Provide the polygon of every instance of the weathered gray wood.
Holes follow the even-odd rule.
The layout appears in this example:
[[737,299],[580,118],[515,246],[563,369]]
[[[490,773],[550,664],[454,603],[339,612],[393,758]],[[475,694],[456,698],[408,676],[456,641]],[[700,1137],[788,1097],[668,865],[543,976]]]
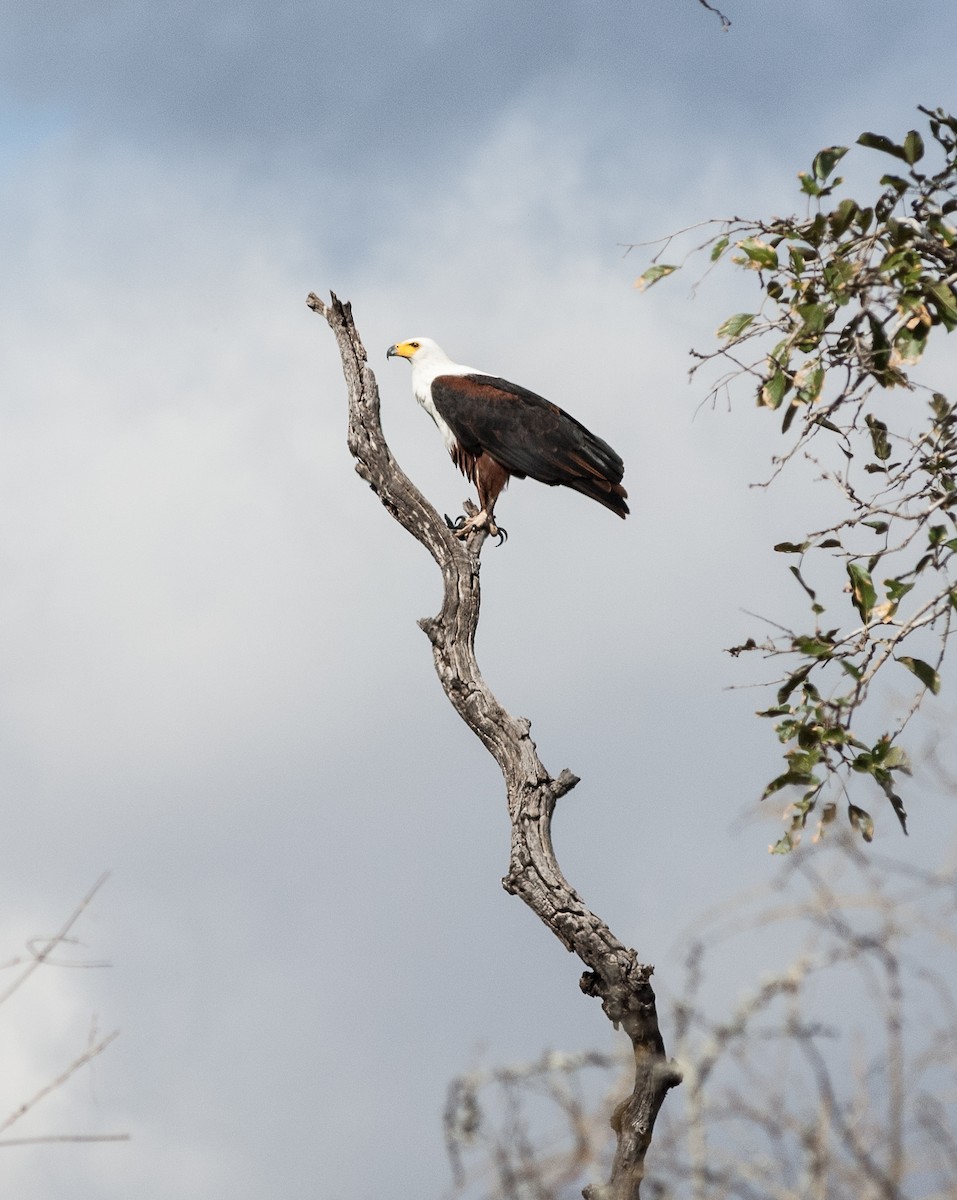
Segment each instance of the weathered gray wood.
[[609,1184],[585,1189],[586,1200],[638,1200],[645,1158],[658,1111],[667,1091],[681,1079],[674,1065],[666,1060],[650,980],[654,968],[639,962],[635,952],[617,940],[604,922],[591,912],[561,873],[551,842],[550,825],[556,801],[580,781],[566,769],[554,779],[540,762],[527,719],[514,717],[501,706],[481,676],[473,647],[480,609],[480,553],[487,534],[479,530],[463,543],[399,468],[385,441],[380,422],[378,387],[351,315],[351,306],[332,296],[328,305],[311,293],[306,303],[325,318],[337,340],[349,397],[348,444],[358,470],[393,516],[429,550],[442,572],[445,593],[440,614],[418,622],[431,641],[437,674],[450,702],[495,758],[503,774],[512,829],[509,867],[502,886],[522,899],[587,968],[580,981],[582,992],[600,999],[607,1017],[631,1037],[637,1071],[634,1090],[616,1109],[611,1120],[619,1141]]

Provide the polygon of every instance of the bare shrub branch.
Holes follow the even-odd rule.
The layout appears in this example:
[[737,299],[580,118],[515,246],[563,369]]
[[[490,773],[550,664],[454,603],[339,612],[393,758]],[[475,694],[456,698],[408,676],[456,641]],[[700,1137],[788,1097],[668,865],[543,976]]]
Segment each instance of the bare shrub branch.
[[[95,1022],[91,1027],[87,1048],[57,1076],[45,1084],[29,1099],[22,1102],[0,1122],[0,1148],[60,1142],[128,1141],[129,1135],[125,1133],[105,1134],[56,1134],[25,1137],[4,1137],[5,1132],[31,1112],[47,1097],[64,1086],[77,1072],[98,1057],[120,1035],[118,1030],[99,1037]],[[0,994],[0,1006],[7,1001],[22,988],[41,966],[88,968],[109,965],[102,962],[59,960],[53,956],[61,946],[77,944],[69,934],[109,876],[104,873],[83,898],[57,933],[48,938],[31,938],[28,942],[29,960],[27,965]],[[2,970],[20,966],[24,959],[17,957],[2,965]]]

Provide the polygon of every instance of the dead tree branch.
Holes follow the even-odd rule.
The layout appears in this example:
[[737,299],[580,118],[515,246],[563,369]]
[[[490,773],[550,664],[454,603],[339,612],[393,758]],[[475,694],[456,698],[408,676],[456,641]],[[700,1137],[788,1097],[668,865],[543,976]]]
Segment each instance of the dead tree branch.
[[480,552],[486,536],[481,530],[463,544],[399,467],[387,446],[381,426],[377,384],[352,317],[351,306],[332,296],[328,305],[311,293],[306,303],[326,319],[338,343],[349,400],[348,446],[356,461],[356,469],[393,516],[429,550],[443,574],[444,598],[440,614],[418,622],[431,641],[437,674],[451,704],[494,757],[503,774],[512,829],[509,867],[502,886],[522,899],[587,968],[579,983],[584,994],[598,997],[608,1018],[628,1034],[634,1050],[636,1073],[634,1092],[619,1104],[611,1119],[618,1141],[609,1184],[586,1189],[587,1200],[638,1200],[645,1159],[657,1114],[667,1091],[681,1079],[674,1064],[666,1060],[650,979],[654,967],[640,963],[635,952],[616,939],[606,924],[593,914],[561,873],[551,842],[550,825],[556,801],[580,781],[567,768],[553,779],[538,757],[528,719],[514,717],[503,708],[482,678],[473,649],[480,608]]

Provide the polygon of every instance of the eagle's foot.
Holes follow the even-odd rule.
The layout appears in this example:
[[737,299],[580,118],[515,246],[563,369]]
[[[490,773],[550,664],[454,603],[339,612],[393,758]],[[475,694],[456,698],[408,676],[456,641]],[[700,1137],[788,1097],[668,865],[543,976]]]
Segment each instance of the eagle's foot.
[[488,535],[498,539],[498,545],[502,545],[507,538],[507,531],[496,524],[493,518],[489,516],[484,508],[467,519],[461,516],[453,523],[446,514],[446,520],[450,529],[454,530],[457,537],[463,540],[467,539],[474,531],[483,530],[487,531]]

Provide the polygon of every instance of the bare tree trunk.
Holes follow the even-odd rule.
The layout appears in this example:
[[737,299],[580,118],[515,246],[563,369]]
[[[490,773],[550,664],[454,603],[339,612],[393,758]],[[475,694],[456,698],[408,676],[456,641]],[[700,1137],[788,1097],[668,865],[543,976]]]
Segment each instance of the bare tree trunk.
[[459,540],[395,462],[382,434],[377,385],[352,318],[351,306],[332,296],[329,306],[312,293],[306,303],[327,320],[338,342],[349,398],[348,444],[360,476],[368,482],[390,513],[430,551],[443,575],[444,599],[440,615],[418,622],[431,641],[437,674],[451,704],[497,760],[505,781],[512,832],[509,868],[502,886],[522,899],[587,968],[579,983],[583,993],[600,998],[607,1017],[631,1037],[636,1065],[635,1091],[617,1106],[611,1119],[618,1141],[609,1184],[585,1189],[586,1200],[638,1200],[646,1153],[660,1106],[669,1088],[681,1080],[676,1067],[666,1059],[650,979],[654,967],[640,963],[635,952],[617,940],[606,925],[590,911],[560,871],[551,842],[550,825],[556,801],[579,782],[568,769],[552,779],[538,757],[527,719],[513,717],[499,704],[480,674],[473,647],[480,609],[479,558],[486,533],[473,534],[467,543]]

